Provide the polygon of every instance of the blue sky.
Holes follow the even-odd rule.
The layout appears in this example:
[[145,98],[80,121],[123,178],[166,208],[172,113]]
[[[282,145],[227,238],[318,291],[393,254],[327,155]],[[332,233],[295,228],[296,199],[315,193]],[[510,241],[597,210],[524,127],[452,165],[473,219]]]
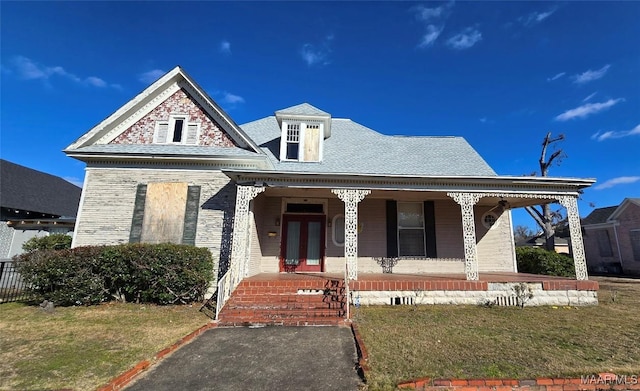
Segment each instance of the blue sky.
[[[421,135],[455,135],[465,137],[500,175],[527,175],[537,170],[541,142],[547,131],[567,136],[561,146],[567,154],[561,165],[552,167],[550,175],[597,178],[598,184],[584,192],[579,210],[584,217],[595,207],[617,205],[623,198],[640,196],[640,2],[491,2],[1,2],[1,81],[0,154],[2,158],[78,182],[82,180],[84,164],[66,156],[60,151],[141,91],[157,77],[179,64],[240,124],[270,115],[276,110],[306,101],[336,117],[346,117],[386,134]],[[518,216],[515,224],[534,225],[527,216]]]

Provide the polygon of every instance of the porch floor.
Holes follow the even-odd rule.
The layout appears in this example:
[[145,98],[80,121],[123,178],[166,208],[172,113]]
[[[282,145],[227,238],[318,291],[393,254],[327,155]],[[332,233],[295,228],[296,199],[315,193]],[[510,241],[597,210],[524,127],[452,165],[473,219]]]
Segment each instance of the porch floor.
[[[478,281],[467,281],[465,274],[433,274],[371,273],[358,273],[358,280],[350,281],[349,286],[351,290],[369,291],[385,291],[408,290],[450,290],[473,291],[487,291],[489,283],[541,283],[544,290],[565,290],[598,291],[598,282],[588,280],[584,281],[561,277],[520,273],[504,273],[480,273]],[[300,288],[316,286],[320,280],[333,279],[343,279],[344,275],[337,273],[315,273],[297,272],[295,273],[261,273],[245,279],[249,286],[261,286],[266,283],[275,286],[296,286]]]

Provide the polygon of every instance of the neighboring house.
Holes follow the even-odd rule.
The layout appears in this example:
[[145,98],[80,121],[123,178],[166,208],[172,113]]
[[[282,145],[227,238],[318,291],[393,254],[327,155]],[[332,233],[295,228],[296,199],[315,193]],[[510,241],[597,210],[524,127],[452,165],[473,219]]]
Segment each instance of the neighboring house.
[[620,205],[595,209],[587,217],[582,220],[582,224],[584,231],[584,241],[587,263],[590,270],[594,272],[636,275],[640,275],[640,198],[625,198]]
[[0,159],[0,259],[7,259],[22,252],[22,244],[32,237],[48,235],[50,233],[66,233],[73,231],[82,189],[61,178]]
[[350,279],[357,279],[359,273],[381,273],[380,257],[400,258],[393,273],[460,273],[470,280],[478,280],[480,272],[516,272],[510,208],[557,202],[567,208],[578,279],[587,279],[577,202],[578,193],[595,181],[590,179],[499,176],[462,137],[407,137],[383,135],[348,118],[337,118],[306,103],[276,111],[273,115],[242,125],[238,125],[178,66],[66,148],[67,155],[87,163],[83,193],[73,242],[74,246],[139,242],[166,242],[185,243],[209,248],[215,257],[214,266],[227,295],[243,278],[261,273],[300,272],[346,273]]
[[[544,234],[540,234],[531,238],[517,242],[515,247],[532,247],[545,248],[546,240]],[[554,239],[555,246],[554,247],[555,252],[561,254],[570,254],[570,247],[569,238],[559,237],[556,236]]]

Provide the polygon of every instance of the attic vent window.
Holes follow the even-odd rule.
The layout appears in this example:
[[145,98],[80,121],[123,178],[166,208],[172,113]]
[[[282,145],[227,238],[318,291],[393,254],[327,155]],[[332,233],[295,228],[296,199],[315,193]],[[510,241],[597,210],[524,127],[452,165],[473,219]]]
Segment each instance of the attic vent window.
[[154,136],[154,143],[163,144],[181,144],[196,145],[198,142],[199,124],[194,122],[187,122],[186,116],[171,116],[168,121],[157,121]]
[[300,132],[300,124],[287,124],[286,147],[286,160],[298,160],[299,154]]

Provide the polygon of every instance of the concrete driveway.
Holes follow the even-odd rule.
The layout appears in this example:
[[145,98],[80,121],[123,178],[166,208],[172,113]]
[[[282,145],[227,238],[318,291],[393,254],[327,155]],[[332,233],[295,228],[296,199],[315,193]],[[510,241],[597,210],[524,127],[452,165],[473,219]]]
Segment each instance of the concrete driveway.
[[345,327],[278,327],[255,328],[214,328],[207,331],[163,360],[125,389],[129,391],[146,390],[183,390],[187,391],[206,390],[327,390],[357,390],[361,382],[356,372],[357,354],[351,330]]

